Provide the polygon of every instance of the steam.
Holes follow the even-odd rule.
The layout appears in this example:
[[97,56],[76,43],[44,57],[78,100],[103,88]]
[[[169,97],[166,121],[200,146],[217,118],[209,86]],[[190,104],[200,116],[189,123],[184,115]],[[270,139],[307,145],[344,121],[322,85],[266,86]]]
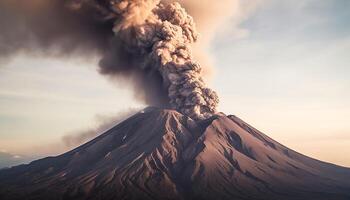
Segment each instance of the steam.
[[0,24],[3,30],[0,34],[0,57],[12,55],[23,50],[34,49],[41,49],[42,53],[58,56],[80,55],[86,57],[97,54],[102,57],[100,64],[100,72],[112,78],[117,77],[130,77],[138,92],[141,92],[146,102],[151,105],[173,108],[195,119],[205,119],[215,113],[218,102],[217,94],[206,86],[202,78],[202,68],[192,55],[191,46],[199,39],[193,19],[179,3],[159,0],[30,0],[3,0],[0,4]]

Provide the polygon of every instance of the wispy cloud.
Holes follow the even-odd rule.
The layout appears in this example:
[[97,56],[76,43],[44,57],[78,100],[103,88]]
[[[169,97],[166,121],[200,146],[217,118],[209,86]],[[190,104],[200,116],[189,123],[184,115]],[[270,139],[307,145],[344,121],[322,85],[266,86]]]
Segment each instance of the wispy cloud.
[[79,131],[74,131],[64,136],[63,136],[62,140],[64,144],[68,147],[76,147],[96,137],[111,128],[132,115],[141,110],[139,109],[141,108],[129,108],[129,109],[122,111],[121,111],[116,114],[107,116],[97,115],[96,118],[96,126],[92,128],[88,129],[83,129]]

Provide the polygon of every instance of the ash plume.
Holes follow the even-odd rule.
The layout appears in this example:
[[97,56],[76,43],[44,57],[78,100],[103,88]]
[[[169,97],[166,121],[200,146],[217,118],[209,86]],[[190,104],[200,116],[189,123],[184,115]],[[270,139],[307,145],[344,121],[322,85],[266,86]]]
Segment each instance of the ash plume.
[[202,67],[194,60],[190,46],[197,41],[198,35],[193,18],[176,2],[153,0],[55,0],[48,1],[40,0],[17,0],[13,1],[5,0],[1,4],[1,18],[0,25],[6,29],[0,35],[0,55],[12,55],[22,50],[39,49],[45,53],[53,53],[57,56],[68,56],[76,53],[80,55],[99,54],[102,58],[100,64],[100,72],[112,78],[116,77],[129,77],[148,104],[157,106],[168,107],[175,109],[195,119],[202,119],[210,117],[216,110],[218,102],[217,94],[205,85],[201,75]]
[[[123,43],[122,48],[129,53],[134,63],[130,64],[140,69],[159,72],[162,78],[162,85],[168,96],[170,107],[179,111],[195,119],[203,119],[208,117],[215,113],[218,102],[218,98],[215,92],[205,86],[201,76],[201,67],[193,58],[190,45],[196,41],[198,36],[193,19],[178,3],[163,4],[158,0],[149,1],[141,0],[133,1],[127,0],[121,1],[114,1],[111,5],[113,12],[121,17],[116,21],[113,30],[117,39]],[[104,68],[107,65],[101,65],[103,73],[112,73],[116,69],[112,67]]]
[[78,8],[75,1],[69,0],[0,0],[0,60],[7,60],[20,53],[46,55],[51,55],[57,57],[64,56],[76,56],[78,55],[86,57],[97,54],[101,55],[109,48],[109,41],[112,36],[111,27],[113,27],[113,22],[107,19],[106,14],[103,9],[99,4],[86,3]]

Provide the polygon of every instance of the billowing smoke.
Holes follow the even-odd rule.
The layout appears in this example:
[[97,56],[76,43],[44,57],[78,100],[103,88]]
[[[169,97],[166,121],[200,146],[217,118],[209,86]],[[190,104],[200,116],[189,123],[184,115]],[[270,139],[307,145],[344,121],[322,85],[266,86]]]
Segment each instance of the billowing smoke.
[[[118,41],[122,43],[121,47],[130,54],[133,63],[128,63],[145,71],[155,71],[160,73],[163,88],[166,90],[170,107],[179,111],[195,119],[203,119],[208,117],[215,113],[218,102],[218,98],[215,92],[205,86],[201,76],[201,67],[193,58],[190,45],[196,41],[198,35],[192,17],[187,14],[184,8],[177,3],[163,4],[158,0],[124,0],[120,1],[115,1],[111,4],[113,12],[121,16],[117,19],[113,30]],[[111,63],[106,65],[102,62],[102,72],[110,73],[119,67],[113,67],[114,59],[111,59]]]
[[0,34],[0,55],[10,55],[23,49],[38,48],[47,53],[64,56],[73,54],[86,55],[98,53],[102,58],[100,65],[100,72],[111,77],[120,76],[132,77],[135,87],[144,92],[145,99],[148,104],[173,108],[195,119],[202,119],[210,117],[216,110],[218,98],[215,92],[206,87],[201,76],[201,66],[194,60],[191,50],[191,45],[197,41],[198,34],[193,20],[178,3],[162,2],[159,0],[32,0],[3,0],[0,9],[0,25],[4,31]]

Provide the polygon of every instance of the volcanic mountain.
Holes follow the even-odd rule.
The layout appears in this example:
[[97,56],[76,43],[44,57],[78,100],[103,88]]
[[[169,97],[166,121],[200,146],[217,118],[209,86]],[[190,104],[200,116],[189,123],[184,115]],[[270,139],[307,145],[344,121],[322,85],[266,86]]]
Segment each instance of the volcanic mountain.
[[173,110],[167,110],[155,108],[148,108],[138,113],[89,142],[71,151],[56,157],[50,157],[35,161],[27,165],[23,165],[0,171],[0,200],[20,199],[37,200],[59,200],[63,199],[86,200],[153,199],[158,200],[169,199],[208,199],[222,200],[226,199],[243,200],[350,200],[350,169],[319,161],[300,154],[276,142],[235,116],[219,114],[207,120],[197,122]]

